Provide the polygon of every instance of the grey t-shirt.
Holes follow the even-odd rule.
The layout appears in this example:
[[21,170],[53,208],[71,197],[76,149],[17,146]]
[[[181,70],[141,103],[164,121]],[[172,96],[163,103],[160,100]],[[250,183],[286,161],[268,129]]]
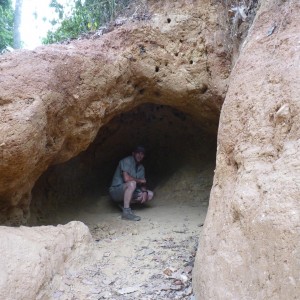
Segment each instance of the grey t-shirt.
[[122,172],[123,173],[124,171],[128,173],[131,177],[139,179],[145,179],[145,170],[143,165],[141,164],[136,164],[135,160],[133,156],[128,156],[120,161],[114,174],[112,182],[111,187],[115,187],[120,185],[124,183],[123,176]]

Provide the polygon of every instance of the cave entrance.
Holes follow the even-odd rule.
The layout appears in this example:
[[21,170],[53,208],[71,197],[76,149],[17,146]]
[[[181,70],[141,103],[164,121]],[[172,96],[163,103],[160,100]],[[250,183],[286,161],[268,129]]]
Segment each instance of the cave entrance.
[[34,225],[67,223],[72,220],[80,220],[89,225],[94,222],[99,222],[110,217],[117,218],[120,214],[118,208],[109,201],[108,190],[114,172],[119,160],[130,154],[136,145],[144,145],[147,151],[144,163],[148,185],[155,192],[155,199],[146,210],[139,211],[145,218],[150,211],[148,208],[169,207],[184,206],[192,211],[201,208],[197,213],[205,216],[212,182],[216,150],[216,134],[205,132],[197,120],[191,116],[170,106],[146,103],[115,117],[99,130],[97,137],[87,150],[65,163],[50,167],[40,178],[33,189],[33,194],[30,223]]

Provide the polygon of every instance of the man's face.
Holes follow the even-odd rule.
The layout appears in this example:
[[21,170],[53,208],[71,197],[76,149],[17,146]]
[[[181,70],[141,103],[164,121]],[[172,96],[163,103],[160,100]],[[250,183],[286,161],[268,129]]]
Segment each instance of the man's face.
[[139,163],[143,160],[144,157],[144,153],[142,152],[133,152],[133,156],[136,162]]

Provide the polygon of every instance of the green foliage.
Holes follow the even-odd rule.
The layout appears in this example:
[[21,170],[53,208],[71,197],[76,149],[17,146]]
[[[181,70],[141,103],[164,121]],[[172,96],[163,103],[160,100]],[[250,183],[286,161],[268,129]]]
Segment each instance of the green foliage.
[[0,0],[0,53],[2,53],[5,48],[9,46],[12,47],[13,45],[13,32],[14,12],[12,6],[11,0]]
[[6,9],[10,8],[12,4],[11,5],[11,0],[0,0],[0,6],[5,9]]
[[59,18],[51,21],[52,25],[60,24],[56,30],[48,31],[47,37],[43,39],[43,44],[49,44],[65,40],[71,38],[77,38],[80,34],[97,30],[97,29],[115,18],[117,12],[126,7],[131,0],[87,0],[83,1],[79,0],[74,0],[74,5],[69,16],[66,15],[66,8],[58,2],[60,0],[52,0],[50,6],[50,7],[54,8]]

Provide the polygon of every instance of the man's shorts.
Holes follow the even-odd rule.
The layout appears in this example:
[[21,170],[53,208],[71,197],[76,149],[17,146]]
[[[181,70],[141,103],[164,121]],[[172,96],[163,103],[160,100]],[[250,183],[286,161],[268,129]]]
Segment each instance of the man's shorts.
[[[109,188],[109,193],[112,200],[116,202],[123,202],[124,200],[124,198],[125,184],[123,184],[118,186],[112,187]],[[133,194],[133,195],[132,199],[135,200],[139,197],[142,191],[140,189],[136,189]]]

